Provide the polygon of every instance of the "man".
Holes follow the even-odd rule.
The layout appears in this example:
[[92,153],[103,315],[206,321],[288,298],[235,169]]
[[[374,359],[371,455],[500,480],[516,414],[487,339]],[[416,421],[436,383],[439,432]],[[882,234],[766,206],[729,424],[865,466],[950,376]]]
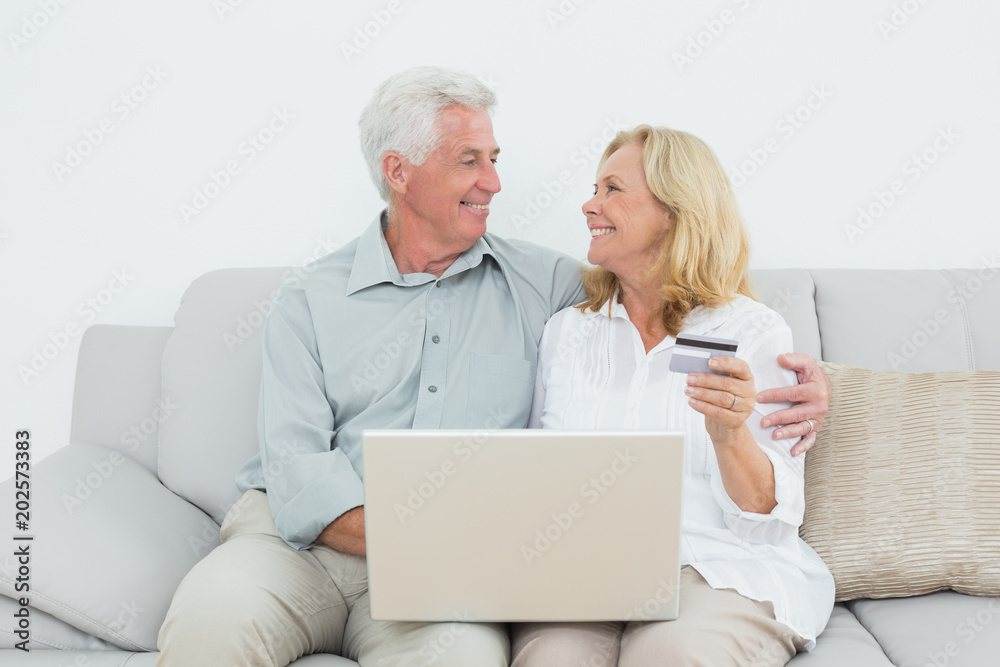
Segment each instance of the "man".
[[[501,188],[495,164],[499,153],[489,114],[496,101],[493,93],[470,74],[437,68],[414,68],[391,77],[379,87],[360,119],[361,144],[373,178],[389,206],[357,240],[319,260],[306,278],[285,283],[265,325],[259,418],[260,452],[240,470],[236,483],[244,495],[222,523],[222,544],[191,571],[176,593],[159,637],[160,665],[285,665],[302,655],[317,652],[338,653],[359,661],[363,667],[402,665],[507,665],[509,646],[504,624],[376,622],[370,619],[367,583],[360,432],[366,428],[521,428],[527,423],[539,337],[547,318],[582,297],[576,260],[523,241],[506,241],[485,233],[490,201]],[[790,437],[812,431],[825,414],[827,385],[822,374],[793,389],[812,402],[769,417],[789,420]],[[791,362],[800,375],[817,373],[810,358],[793,354]]]

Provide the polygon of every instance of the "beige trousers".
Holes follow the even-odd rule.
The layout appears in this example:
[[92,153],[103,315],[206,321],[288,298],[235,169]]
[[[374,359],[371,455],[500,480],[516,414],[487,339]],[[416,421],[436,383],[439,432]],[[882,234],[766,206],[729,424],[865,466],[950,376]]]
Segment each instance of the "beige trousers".
[[781,667],[806,643],[793,630],[775,620],[772,604],[751,600],[730,589],[713,589],[695,569],[686,566],[681,570],[679,616],[675,621],[580,623],[527,623],[511,625],[512,667]]
[[221,529],[221,544],[187,574],[174,596],[158,638],[159,667],[260,667],[285,666],[307,653],[328,652],[355,659],[364,667],[444,667],[507,666],[510,657],[505,624],[379,622],[370,618],[366,559],[319,546],[300,551],[289,547],[277,533],[265,492],[249,490],[228,513]]

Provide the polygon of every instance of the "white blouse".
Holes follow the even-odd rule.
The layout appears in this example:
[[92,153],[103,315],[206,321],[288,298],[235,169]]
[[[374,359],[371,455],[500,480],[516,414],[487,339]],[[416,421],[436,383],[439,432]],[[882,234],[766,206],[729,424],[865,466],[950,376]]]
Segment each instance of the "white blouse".
[[[772,440],[773,429],[761,429],[759,419],[790,404],[757,404],[747,424],[753,437],[774,466],[776,506],[768,515],[742,511],[726,493],[704,417],[689,406],[685,393],[686,376],[668,369],[676,338],[668,336],[646,354],[639,332],[629,319],[625,308],[616,300],[598,314],[573,307],[560,311],[548,321],[540,343],[537,378],[529,424],[530,428],[671,430],[685,433],[681,563],[693,566],[713,588],[730,588],[753,600],[772,602],[776,618],[807,640],[806,650],[811,650],[831,615],[835,581],[816,552],[797,536],[804,512],[804,456],[789,455],[796,440]],[[796,383],[795,374],[778,366],[776,356],[792,349],[791,331],[778,313],[741,295],[720,308],[697,307],[686,317],[683,332],[739,340],[738,357],[749,363],[757,391]]]

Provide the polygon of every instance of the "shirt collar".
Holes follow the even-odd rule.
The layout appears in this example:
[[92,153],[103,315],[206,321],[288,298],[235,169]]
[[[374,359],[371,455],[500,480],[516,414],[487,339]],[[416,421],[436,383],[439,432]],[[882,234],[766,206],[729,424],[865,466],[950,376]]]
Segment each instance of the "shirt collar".
[[[388,223],[387,208],[383,210],[360,236],[355,254],[347,287],[347,295],[375,285],[387,282],[400,286],[415,286],[438,280],[433,274],[419,273],[402,275],[398,271],[384,236],[384,231]],[[495,253],[485,238],[481,237],[446,270],[441,279],[447,278],[461,272],[478,266],[486,255],[496,258]]]
[[[691,334],[702,335],[707,334],[716,329],[727,321],[738,307],[744,297],[735,296],[733,300],[721,306],[711,308],[703,306],[697,306],[688,314],[684,321],[683,332]],[[628,320],[628,313],[616,294],[611,303],[611,319],[620,318]],[[675,339],[667,335],[671,345]],[[606,306],[600,310],[605,312]]]

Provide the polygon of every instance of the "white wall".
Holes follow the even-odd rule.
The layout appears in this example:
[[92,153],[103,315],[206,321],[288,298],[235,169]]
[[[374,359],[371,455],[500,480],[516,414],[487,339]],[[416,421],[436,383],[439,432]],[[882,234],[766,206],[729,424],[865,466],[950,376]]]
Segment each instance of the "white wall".
[[[67,442],[78,336],[74,334],[35,377],[18,373],[60,332],[96,322],[169,326],[182,291],[197,275],[220,267],[289,265],[337,246],[357,234],[381,207],[357,150],[356,118],[375,85],[393,72],[418,63],[469,69],[493,84],[502,100],[495,118],[503,183],[489,222],[495,232],[548,244],[583,258],[588,240],[579,206],[589,196],[595,160],[587,146],[603,147],[610,126],[647,122],[685,129],[705,138],[732,172],[755,245],[755,267],[978,267],[1000,250],[997,215],[987,194],[996,183],[1000,150],[1000,43],[996,39],[1000,5],[986,0],[845,0],[819,3],[784,0],[554,0],[477,3],[457,0],[356,1],[174,0],[167,2],[4,0],[0,14],[0,337],[0,479],[13,473],[13,431],[31,428],[36,461]],[[231,160],[240,170],[201,213],[186,221],[179,210]],[[293,116],[261,151],[243,143],[271,123],[276,111]],[[879,212],[878,197],[895,199],[879,216],[856,227],[859,206]],[[377,35],[349,58],[342,48],[366,28]],[[85,153],[76,167],[58,168],[73,147]],[[559,192],[552,185],[562,173],[568,184]],[[542,213],[529,221],[533,199]],[[926,152],[925,171],[913,161]]]

